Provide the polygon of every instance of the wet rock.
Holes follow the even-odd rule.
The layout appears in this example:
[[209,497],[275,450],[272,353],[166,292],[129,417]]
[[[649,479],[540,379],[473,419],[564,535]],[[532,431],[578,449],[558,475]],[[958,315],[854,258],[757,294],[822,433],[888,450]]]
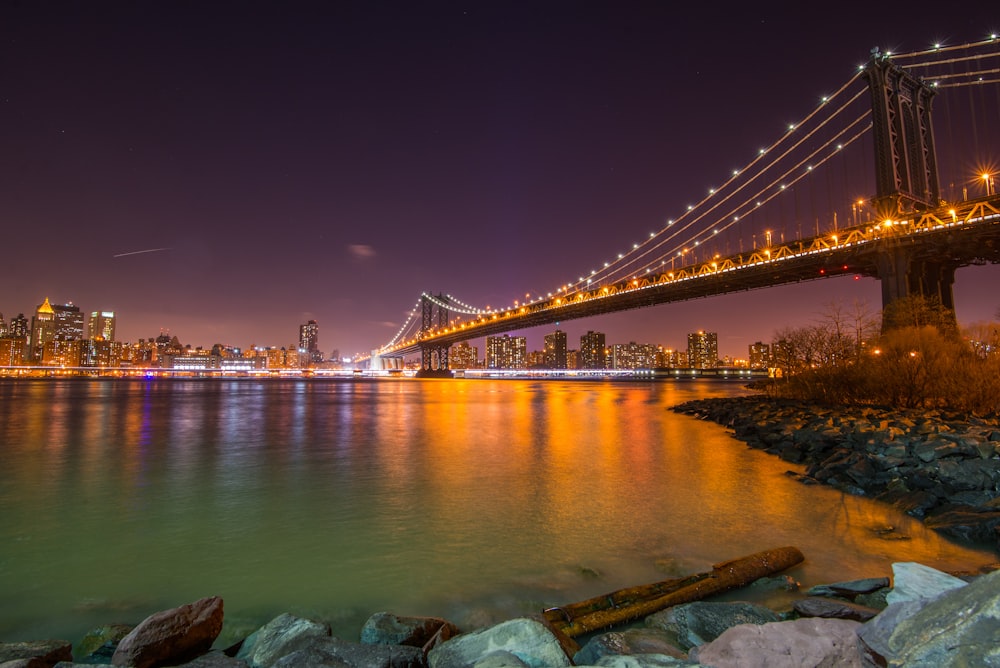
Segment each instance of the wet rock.
[[0,664],[20,660],[39,659],[47,665],[52,665],[61,661],[72,661],[72,643],[62,640],[42,640],[36,641],[0,643]]
[[539,621],[527,618],[517,618],[477,631],[457,636],[428,652],[428,661],[431,668],[456,668],[460,666],[474,666],[477,662],[498,651],[513,653],[520,661],[533,668],[547,667],[554,668],[572,665],[555,636]]
[[749,624],[730,628],[713,641],[692,649],[689,658],[707,666],[718,668],[800,668],[804,666],[836,666],[846,668],[861,667],[861,660],[856,639],[856,631],[860,626],[859,622],[837,619],[804,618],[796,620],[757,625]]
[[672,635],[661,629],[653,628],[633,628],[622,631],[610,632],[593,637],[573,657],[574,664],[579,666],[595,664],[606,656],[647,654],[657,654],[669,656],[678,659],[686,659],[686,653],[672,643]]
[[432,641],[443,642],[459,634],[459,629],[455,625],[441,618],[429,617],[410,617],[400,616],[387,612],[380,612],[372,615],[366,622],[361,632],[361,642],[367,644],[404,645],[422,648]]
[[932,599],[950,590],[968,585],[964,580],[916,562],[897,562],[892,564],[893,576],[893,589],[887,596],[887,601],[890,605],[898,602],[927,600]]
[[244,641],[235,658],[245,661],[251,668],[264,668],[270,666],[283,656],[299,649],[297,645],[309,638],[331,636],[331,630],[329,625],[283,613],[252,634]]
[[840,601],[835,599],[819,597],[808,597],[793,602],[793,609],[802,617],[812,617],[838,619],[847,619],[862,622],[869,620],[879,613],[878,609],[871,608],[845,601]]
[[294,650],[283,656],[271,666],[275,668],[294,668],[320,666],[339,668],[346,666],[353,668],[425,668],[427,664],[424,654],[420,648],[411,646],[367,644],[348,641],[329,636],[300,637],[295,643]]
[[649,616],[645,620],[646,626],[664,630],[675,639],[674,643],[684,651],[715,639],[726,630],[740,624],[762,624],[779,621],[780,617],[773,611],[763,606],[745,602],[712,602],[701,601],[672,607]]
[[852,600],[860,594],[867,594],[889,586],[889,578],[871,578],[840,582],[814,586],[806,592],[807,596],[833,596],[846,598]]
[[110,663],[114,653],[120,641],[130,633],[134,627],[130,625],[118,624],[112,624],[93,629],[86,634],[76,648],[76,654],[88,663]]
[[208,651],[221,630],[223,622],[223,600],[218,597],[208,597],[186,605],[156,613],[146,618],[119,642],[112,659],[112,665],[146,668],[182,663]]

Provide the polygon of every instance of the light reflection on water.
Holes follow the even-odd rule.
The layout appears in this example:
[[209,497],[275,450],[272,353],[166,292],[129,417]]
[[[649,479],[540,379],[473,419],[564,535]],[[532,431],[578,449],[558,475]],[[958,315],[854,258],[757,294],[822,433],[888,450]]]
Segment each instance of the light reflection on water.
[[366,616],[377,610],[447,617],[463,625],[494,621],[629,586],[708,569],[712,563],[774,547],[797,545],[807,562],[789,573],[805,585],[890,574],[892,561],[916,561],[947,570],[973,570],[996,559],[995,553],[958,547],[881,504],[793,481],[784,472],[800,468],[746,447],[717,425],[674,413],[668,407],[692,398],[744,393],[738,385],[710,381],[622,382],[501,380],[385,381],[173,380],[143,381],[0,381],[0,641],[60,637],[75,641],[99,623],[136,622],[154,611],[215,594],[225,599],[227,625],[250,629],[283,611],[329,620],[343,637],[355,637]]

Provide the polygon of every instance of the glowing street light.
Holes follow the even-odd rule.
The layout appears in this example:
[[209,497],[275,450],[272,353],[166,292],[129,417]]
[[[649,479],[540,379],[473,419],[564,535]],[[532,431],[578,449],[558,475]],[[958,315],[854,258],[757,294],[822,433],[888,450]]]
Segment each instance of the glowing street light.
[[983,180],[987,196],[994,195],[996,194],[996,189],[994,175],[990,173],[983,173],[981,176]]

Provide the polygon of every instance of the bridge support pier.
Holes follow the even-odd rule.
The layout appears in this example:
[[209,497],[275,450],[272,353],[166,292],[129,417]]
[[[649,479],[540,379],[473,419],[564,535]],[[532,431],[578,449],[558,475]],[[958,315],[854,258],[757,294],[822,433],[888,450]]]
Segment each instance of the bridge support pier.
[[881,253],[878,259],[878,276],[881,282],[883,311],[896,300],[916,294],[938,302],[953,312],[954,308],[954,299],[953,288],[956,268],[954,264],[913,257],[911,252],[903,248],[891,248]]

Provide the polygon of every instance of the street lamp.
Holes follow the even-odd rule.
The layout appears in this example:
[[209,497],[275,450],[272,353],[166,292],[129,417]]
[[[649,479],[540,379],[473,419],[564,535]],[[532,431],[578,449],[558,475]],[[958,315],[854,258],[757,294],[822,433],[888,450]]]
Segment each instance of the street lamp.
[[993,174],[987,173],[983,173],[982,176],[987,196],[994,195],[996,194],[995,182]]

